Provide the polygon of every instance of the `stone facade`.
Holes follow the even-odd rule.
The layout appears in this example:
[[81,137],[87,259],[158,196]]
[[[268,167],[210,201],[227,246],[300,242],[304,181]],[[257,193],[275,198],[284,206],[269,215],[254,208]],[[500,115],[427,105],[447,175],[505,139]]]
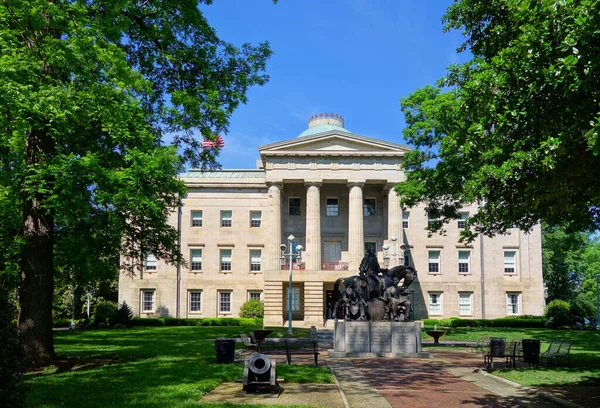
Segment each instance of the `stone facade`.
[[[148,262],[146,269],[133,277],[121,275],[118,299],[131,305],[136,315],[144,317],[163,316],[188,318],[237,316],[241,305],[251,297],[260,297],[265,303],[265,325],[284,325],[287,320],[289,264],[281,264],[280,247],[291,233],[304,248],[301,265],[293,264],[293,320],[295,325],[323,327],[334,283],[337,278],[356,274],[366,248],[374,248],[381,262],[387,254],[389,268],[405,261],[418,270],[418,278],[411,286],[414,318],[438,317],[493,318],[514,314],[542,315],[544,307],[541,246],[541,232],[539,226],[527,235],[517,229],[496,238],[480,237],[467,247],[459,243],[460,221],[451,222],[445,235],[428,237],[426,212],[421,206],[402,211],[393,186],[405,178],[400,166],[408,147],[349,133],[340,118],[311,118],[308,131],[299,137],[259,147],[260,163],[258,170],[191,171],[180,176],[189,188],[182,207],[170,217],[173,226],[180,225],[181,249],[189,264],[178,269],[159,260]],[[464,207],[465,217],[478,210],[474,207]]]

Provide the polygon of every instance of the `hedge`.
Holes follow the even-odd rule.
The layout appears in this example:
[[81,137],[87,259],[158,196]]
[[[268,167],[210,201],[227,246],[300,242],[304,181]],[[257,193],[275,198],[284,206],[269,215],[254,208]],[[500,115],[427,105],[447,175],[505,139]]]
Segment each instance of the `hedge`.
[[134,318],[131,322],[133,326],[262,326],[263,319],[258,318],[205,318],[197,319],[175,318]]
[[544,328],[546,322],[543,316],[518,316],[493,319],[462,319],[458,318],[440,319],[422,319],[424,326],[434,326],[459,328],[460,327],[494,327],[517,328]]

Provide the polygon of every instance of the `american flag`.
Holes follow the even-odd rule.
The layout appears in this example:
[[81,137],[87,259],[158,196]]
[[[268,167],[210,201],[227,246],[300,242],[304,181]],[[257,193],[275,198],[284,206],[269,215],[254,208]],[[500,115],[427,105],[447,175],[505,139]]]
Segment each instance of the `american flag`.
[[209,140],[207,139],[203,140],[202,145],[203,148],[213,148],[217,147],[220,148],[224,148],[225,144],[223,138],[219,135],[218,135],[216,140],[215,141]]

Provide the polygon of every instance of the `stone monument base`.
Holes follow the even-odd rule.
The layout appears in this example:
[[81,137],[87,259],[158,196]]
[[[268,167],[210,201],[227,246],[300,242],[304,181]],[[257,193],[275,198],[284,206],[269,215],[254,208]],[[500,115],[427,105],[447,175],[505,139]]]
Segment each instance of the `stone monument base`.
[[398,357],[431,358],[433,354],[422,351],[421,340],[421,325],[417,322],[388,322],[366,321],[336,321],[334,332],[334,349],[328,353],[331,358],[352,357]]

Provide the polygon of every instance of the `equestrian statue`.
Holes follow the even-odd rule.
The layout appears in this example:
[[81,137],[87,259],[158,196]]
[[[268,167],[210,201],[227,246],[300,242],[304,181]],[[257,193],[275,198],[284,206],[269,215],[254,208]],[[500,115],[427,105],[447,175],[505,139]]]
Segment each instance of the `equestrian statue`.
[[[381,268],[376,256],[372,251],[368,250],[359,267],[359,275],[338,278],[334,285],[334,305],[333,315],[337,321],[337,311],[340,306],[346,320],[372,320],[369,311],[369,306],[379,302],[385,302],[385,320],[400,321],[408,320],[410,307],[410,303],[406,297],[400,297],[408,295],[406,290],[417,277],[417,272],[413,267],[402,265],[396,266],[390,269]],[[403,285],[398,286],[401,280]]]

